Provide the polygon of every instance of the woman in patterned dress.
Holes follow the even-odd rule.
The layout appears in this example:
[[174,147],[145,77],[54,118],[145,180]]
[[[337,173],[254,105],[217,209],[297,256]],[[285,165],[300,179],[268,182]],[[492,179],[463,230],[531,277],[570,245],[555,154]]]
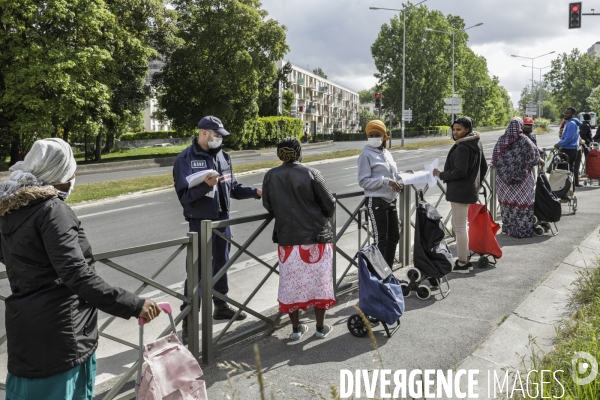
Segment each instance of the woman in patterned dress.
[[329,220],[335,211],[335,200],[318,170],[301,165],[301,147],[297,138],[285,138],[277,145],[277,155],[284,163],[280,166],[272,169],[264,176],[262,201],[265,208],[275,219],[273,238],[274,243],[278,243],[279,263],[279,284],[278,299],[280,312],[288,313],[292,322],[293,332],[289,339],[298,340],[308,331],[308,327],[299,321],[299,309],[306,311],[309,306],[315,308],[317,338],[324,338],[333,330],[332,326],[324,324],[325,311],[336,303],[333,285],[333,235]]
[[496,166],[497,172],[497,178],[496,183],[502,218],[502,232],[517,238],[529,237],[533,235],[533,231],[535,219],[534,214],[534,181],[533,168],[540,162],[538,149],[535,145],[523,132],[523,121],[519,118],[515,118],[510,123],[504,134],[499,139],[494,149],[492,164]]

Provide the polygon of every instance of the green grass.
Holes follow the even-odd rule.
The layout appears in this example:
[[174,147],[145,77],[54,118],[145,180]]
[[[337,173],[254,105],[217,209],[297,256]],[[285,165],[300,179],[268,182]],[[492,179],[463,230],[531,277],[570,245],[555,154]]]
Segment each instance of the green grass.
[[[577,385],[572,379],[572,360],[575,352],[587,352],[600,361],[600,263],[597,259],[593,268],[584,269],[580,272],[570,299],[570,308],[573,313],[570,317],[562,321],[558,327],[554,350],[543,357],[538,357],[533,349],[531,358],[532,364],[527,370],[549,370],[554,371],[563,370],[559,380],[564,387],[565,395],[560,398],[567,399],[600,399],[600,376],[586,385]],[[543,395],[547,398],[553,396],[558,397],[562,395],[563,390],[552,378],[550,384],[545,384]],[[537,384],[541,391],[541,376],[532,373],[533,385]],[[578,378],[584,378],[589,375],[589,370],[581,375],[576,371]],[[548,373],[544,380],[548,382]],[[532,387],[531,394],[536,393]],[[540,397],[525,397],[529,398],[542,398]]]
[[[123,180],[78,185],[68,200],[69,205],[87,201],[100,200],[141,191],[169,187],[173,185],[173,179],[171,174],[134,178]],[[360,154],[363,150],[344,150],[304,156],[302,162],[307,162],[318,161],[356,156]],[[235,165],[233,169],[235,173],[247,172],[267,168],[272,168],[281,165],[281,161],[277,160]],[[420,148],[451,144],[453,140],[438,140],[411,144],[402,147],[400,146],[393,146],[391,150],[403,149],[414,150]],[[159,150],[174,149],[175,147],[157,148]],[[138,149],[141,150],[154,150],[152,149]]]
[[163,188],[173,186],[173,178],[171,174],[152,176],[114,181],[85,184],[77,185],[69,197],[67,203],[74,204],[86,201],[99,200],[151,189]]
[[[99,162],[107,162],[126,161],[151,158],[175,156],[189,146],[189,144],[184,145],[163,147],[140,148],[130,150],[122,149],[116,149],[108,154],[102,154],[101,161]],[[85,164],[96,163],[91,161],[84,162],[84,153],[76,153],[75,158],[78,164]]]

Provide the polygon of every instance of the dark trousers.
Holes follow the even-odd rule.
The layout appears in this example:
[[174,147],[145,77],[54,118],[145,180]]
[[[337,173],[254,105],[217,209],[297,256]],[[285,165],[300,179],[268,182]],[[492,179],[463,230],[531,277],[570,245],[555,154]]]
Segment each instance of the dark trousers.
[[[229,260],[230,243],[213,233],[212,238],[212,273],[214,277]],[[213,287],[216,291],[226,296],[228,292],[228,283],[227,274],[225,273],[215,284]],[[189,228],[190,232],[200,232],[201,219],[189,219]],[[201,302],[202,297],[201,284],[201,271],[199,271],[198,280],[198,291],[199,301]],[[219,228],[219,231],[223,233],[227,237],[231,237],[230,227]],[[198,256],[200,261],[202,256],[201,249],[200,235],[198,235]],[[216,306],[225,304],[225,302],[213,296],[213,302]],[[187,278],[184,284],[184,295],[187,296]],[[185,303],[181,307],[182,311],[185,307]]]
[[367,200],[367,208],[373,231],[375,241],[378,245],[380,251],[389,266],[392,268],[398,243],[400,237],[398,215],[395,201],[390,203],[381,198],[375,197],[369,197]]
[[[574,185],[576,186],[579,185],[579,170],[581,162],[581,152],[577,149],[562,149],[561,151],[569,157],[569,168],[573,174],[574,180]],[[574,188],[575,191],[575,186]]]

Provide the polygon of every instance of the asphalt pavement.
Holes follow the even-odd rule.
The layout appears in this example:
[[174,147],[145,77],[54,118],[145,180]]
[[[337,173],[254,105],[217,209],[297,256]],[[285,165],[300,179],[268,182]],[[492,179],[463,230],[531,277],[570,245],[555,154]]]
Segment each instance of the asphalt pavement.
[[[77,183],[80,184],[111,181],[148,176],[152,176],[172,173],[172,167],[155,167],[125,171],[81,175],[77,177]],[[364,141],[356,141],[336,142],[331,146],[312,148],[304,150],[304,155],[312,155],[326,153],[334,151],[351,150],[361,149],[366,143],[366,137]],[[238,156],[231,162],[235,165],[277,160],[277,157],[274,148],[260,151],[260,155],[242,156]],[[411,138],[405,139],[405,144],[427,141],[438,140],[448,138],[445,136],[436,136],[425,138]],[[400,144],[400,139],[393,138],[392,146]]]

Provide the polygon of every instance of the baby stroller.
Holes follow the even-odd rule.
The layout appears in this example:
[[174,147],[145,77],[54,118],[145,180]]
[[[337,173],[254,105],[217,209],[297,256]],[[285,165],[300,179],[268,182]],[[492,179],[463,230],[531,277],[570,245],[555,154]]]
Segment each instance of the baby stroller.
[[[498,259],[502,258],[502,251],[496,239],[496,235],[501,226],[494,221],[487,207],[487,192],[485,187],[483,187],[483,195],[485,199],[485,204],[470,204],[468,211],[469,232],[468,233],[471,255],[478,254],[479,256],[478,263],[479,267],[483,268],[489,265],[496,265]],[[493,257],[493,262],[489,259]]]
[[[359,294],[359,309],[367,316],[370,324],[381,322],[389,338],[400,328],[400,318],[403,314],[405,309],[404,300],[400,283],[393,274],[379,250],[376,244],[364,248],[357,253],[358,262]],[[366,324],[360,314],[353,314],[348,318],[347,327],[352,335],[358,337],[364,337],[369,333]],[[397,324],[391,332],[388,325]]]
[[[555,195],[545,174],[540,167],[538,171],[535,189],[534,212],[535,217],[534,230],[534,234],[537,236],[541,236],[550,231],[554,237],[559,233],[556,224],[560,219],[562,214],[562,208],[560,199]],[[553,224],[555,228],[551,228]]]
[[549,169],[549,182],[553,192],[561,201],[561,203],[567,203],[570,214],[575,214],[577,210],[577,199],[574,195],[573,182],[573,175],[570,169],[569,157],[565,153],[554,151]]
[[[408,282],[401,283],[404,296],[408,297],[414,291],[419,299],[426,300],[431,296],[431,288],[423,283],[427,280],[431,285],[439,287],[443,299],[450,293],[450,286],[446,275],[452,271],[453,265],[453,257],[444,239],[445,232],[441,216],[435,208],[424,200],[423,191],[419,189],[416,194],[416,214],[414,240],[414,250],[413,259],[414,267],[407,271]],[[442,279],[445,283],[446,291],[441,288]]]
[[590,145],[590,149],[588,154],[586,157],[586,165],[587,183],[591,186],[595,180],[598,185],[600,185],[600,151],[598,143],[592,142]]
[[[168,315],[171,323],[172,331],[169,335],[163,337],[147,345],[143,344],[143,328],[146,322],[145,318],[139,318],[139,333],[140,341],[138,371],[135,387],[138,400],[156,400],[160,399],[177,400],[208,400],[205,382],[198,379],[204,374],[195,358],[189,350],[182,345],[177,335],[171,307],[169,303],[158,303],[157,305]],[[145,360],[147,365],[145,370],[142,374],[142,367]]]

